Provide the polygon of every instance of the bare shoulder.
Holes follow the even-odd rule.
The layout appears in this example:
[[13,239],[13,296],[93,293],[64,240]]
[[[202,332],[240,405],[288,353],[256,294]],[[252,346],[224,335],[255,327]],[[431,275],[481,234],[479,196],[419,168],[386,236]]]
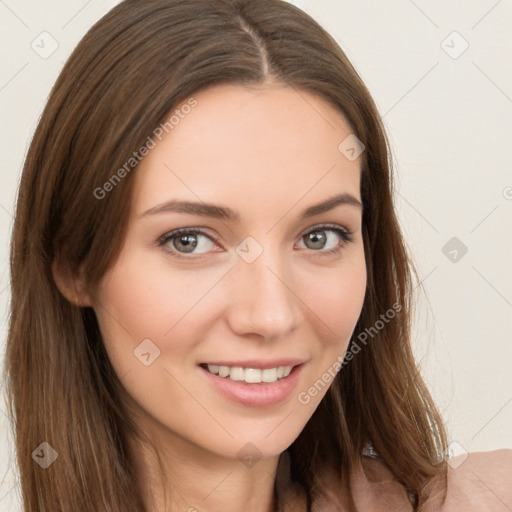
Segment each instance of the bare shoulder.
[[449,459],[447,497],[443,511],[449,512],[461,509],[465,506],[467,510],[477,510],[481,512],[489,511],[498,512],[512,510],[512,450],[505,449],[486,452],[475,452],[462,455]]

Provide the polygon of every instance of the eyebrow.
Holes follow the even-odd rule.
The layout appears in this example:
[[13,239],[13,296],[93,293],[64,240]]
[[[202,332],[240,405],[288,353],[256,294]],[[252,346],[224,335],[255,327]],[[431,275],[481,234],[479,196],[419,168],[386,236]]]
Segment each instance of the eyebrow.
[[[231,221],[237,223],[241,220],[240,215],[235,211],[229,207],[201,202],[196,202],[171,200],[151,208],[139,215],[139,218],[164,212],[177,212]],[[350,193],[344,193],[332,197],[320,203],[311,206],[302,211],[299,218],[302,220],[331,210],[340,205],[351,205],[363,209],[362,203]]]

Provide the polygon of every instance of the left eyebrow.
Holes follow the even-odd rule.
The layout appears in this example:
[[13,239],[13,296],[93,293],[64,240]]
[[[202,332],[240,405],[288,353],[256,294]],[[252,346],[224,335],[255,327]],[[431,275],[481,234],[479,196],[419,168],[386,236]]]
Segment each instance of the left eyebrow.
[[339,205],[346,204],[354,206],[359,208],[363,211],[363,204],[355,197],[352,194],[346,193],[334,196],[323,202],[316,205],[311,206],[304,210],[300,216],[301,219],[304,219],[329,211]]

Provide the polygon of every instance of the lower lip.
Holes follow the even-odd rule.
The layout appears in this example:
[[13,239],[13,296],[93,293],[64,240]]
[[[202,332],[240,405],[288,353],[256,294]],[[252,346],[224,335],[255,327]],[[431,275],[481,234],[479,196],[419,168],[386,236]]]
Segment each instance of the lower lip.
[[206,369],[200,366],[198,368],[214,387],[218,391],[224,396],[232,401],[243,405],[255,407],[267,407],[278,404],[286,399],[297,385],[299,377],[303,364],[300,364],[292,369],[291,373],[287,377],[272,383],[247,383],[243,381],[235,381],[227,377],[222,377],[212,374]]

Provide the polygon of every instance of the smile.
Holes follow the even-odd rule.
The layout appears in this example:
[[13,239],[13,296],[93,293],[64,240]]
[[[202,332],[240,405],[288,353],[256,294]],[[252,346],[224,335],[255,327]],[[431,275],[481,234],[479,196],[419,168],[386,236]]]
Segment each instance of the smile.
[[224,378],[228,378],[234,381],[243,381],[247,383],[273,383],[288,376],[292,370],[293,366],[280,366],[272,368],[267,368],[263,369],[257,368],[245,368],[237,366],[230,367],[211,364],[203,365],[210,373]]
[[300,376],[305,366],[305,360],[287,358],[271,361],[248,360],[244,361],[218,361],[207,363],[202,363],[197,366],[200,372],[215,392],[219,393],[230,401],[246,406],[255,407],[267,407],[279,404],[290,397],[293,391],[298,385]]

